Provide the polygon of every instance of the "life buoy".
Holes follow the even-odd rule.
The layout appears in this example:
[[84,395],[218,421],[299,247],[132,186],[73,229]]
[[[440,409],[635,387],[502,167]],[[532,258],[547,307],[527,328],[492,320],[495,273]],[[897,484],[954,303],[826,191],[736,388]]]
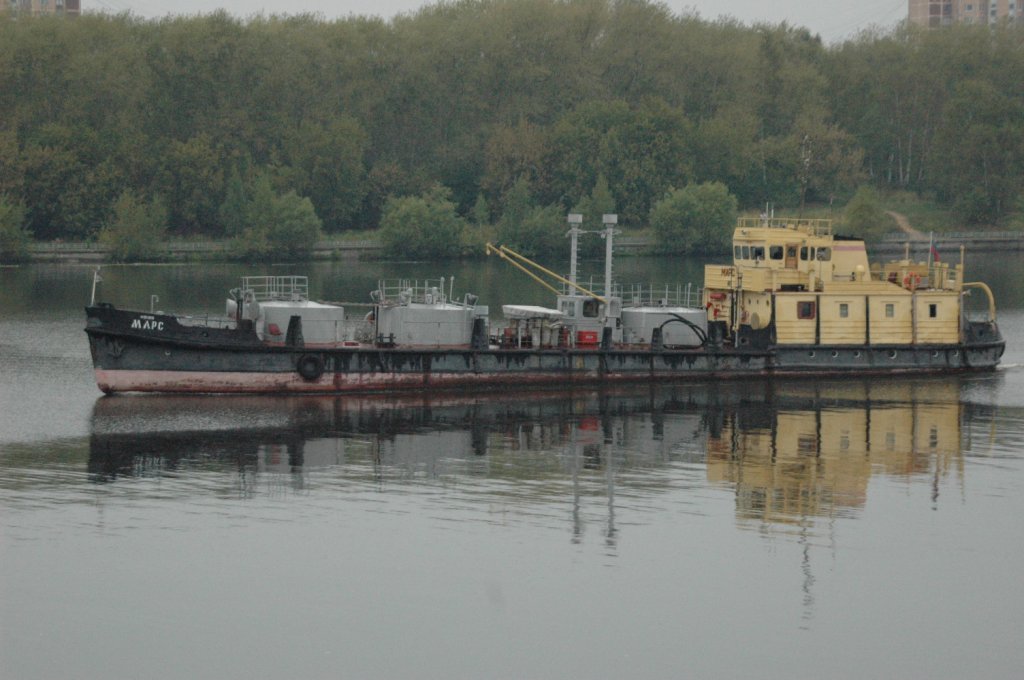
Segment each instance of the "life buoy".
[[310,354],[304,354],[298,360],[296,366],[296,370],[301,377],[310,382],[318,380],[322,376],[324,368],[321,356]]
[[903,278],[903,287],[909,290],[913,291],[917,289],[920,283],[921,279],[920,275],[916,273],[910,272]]

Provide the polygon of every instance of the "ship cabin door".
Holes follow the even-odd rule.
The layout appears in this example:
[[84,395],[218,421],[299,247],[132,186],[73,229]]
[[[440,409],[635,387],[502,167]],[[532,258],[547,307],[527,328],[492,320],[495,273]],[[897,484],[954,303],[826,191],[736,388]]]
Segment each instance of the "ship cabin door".
[[785,247],[785,268],[790,269],[797,269],[797,259],[799,244],[787,244]]

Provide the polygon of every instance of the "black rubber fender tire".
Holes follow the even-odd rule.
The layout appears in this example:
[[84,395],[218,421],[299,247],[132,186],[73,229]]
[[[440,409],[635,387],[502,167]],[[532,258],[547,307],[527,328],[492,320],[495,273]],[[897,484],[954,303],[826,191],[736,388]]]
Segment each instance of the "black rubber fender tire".
[[322,375],[324,371],[324,365],[323,360],[320,356],[312,354],[304,354],[297,359],[296,370],[304,380],[312,382],[318,380]]

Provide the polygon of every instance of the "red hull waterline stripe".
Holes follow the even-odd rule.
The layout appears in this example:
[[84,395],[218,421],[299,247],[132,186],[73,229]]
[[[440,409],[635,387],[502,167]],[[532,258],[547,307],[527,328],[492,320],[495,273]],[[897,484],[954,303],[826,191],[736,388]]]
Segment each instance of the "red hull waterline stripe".
[[597,372],[575,372],[570,376],[559,373],[527,372],[497,375],[493,373],[384,373],[336,374],[326,373],[317,380],[310,381],[292,373],[218,372],[95,369],[95,375],[98,386],[104,392],[121,392],[268,393],[296,393],[359,392],[424,388],[428,386],[444,386],[514,384],[548,384],[572,382],[595,382],[601,380],[645,379],[645,374],[606,374],[600,377]]
[[967,367],[946,367],[937,365],[926,367],[851,367],[847,370],[825,367],[756,368],[739,372],[734,369],[683,371],[667,370],[663,371],[601,372],[595,370],[564,372],[524,371],[495,373],[446,372],[412,373],[326,373],[316,380],[306,380],[295,373],[168,371],[149,370],[115,370],[95,369],[96,384],[104,392],[235,393],[341,393],[391,391],[454,387],[486,387],[528,385],[569,385],[665,380],[745,379],[771,375],[784,376],[823,377],[854,374],[858,376],[936,373],[968,370]]

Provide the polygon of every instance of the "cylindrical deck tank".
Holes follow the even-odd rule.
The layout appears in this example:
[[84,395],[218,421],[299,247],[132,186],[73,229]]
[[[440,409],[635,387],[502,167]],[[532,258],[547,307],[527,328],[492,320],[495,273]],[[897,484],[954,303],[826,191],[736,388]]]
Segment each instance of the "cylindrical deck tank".
[[678,319],[683,318],[706,330],[706,314],[704,310],[687,307],[655,307],[626,307],[622,309],[622,341],[628,344],[650,344],[653,328],[662,327],[662,338],[665,346],[689,346],[701,344],[694,330]]
[[398,345],[423,346],[458,346],[470,344],[472,336],[473,320],[476,315],[474,308],[451,304],[425,304],[411,303],[392,307],[381,307],[378,312],[379,316],[377,332],[379,336],[391,340]]

